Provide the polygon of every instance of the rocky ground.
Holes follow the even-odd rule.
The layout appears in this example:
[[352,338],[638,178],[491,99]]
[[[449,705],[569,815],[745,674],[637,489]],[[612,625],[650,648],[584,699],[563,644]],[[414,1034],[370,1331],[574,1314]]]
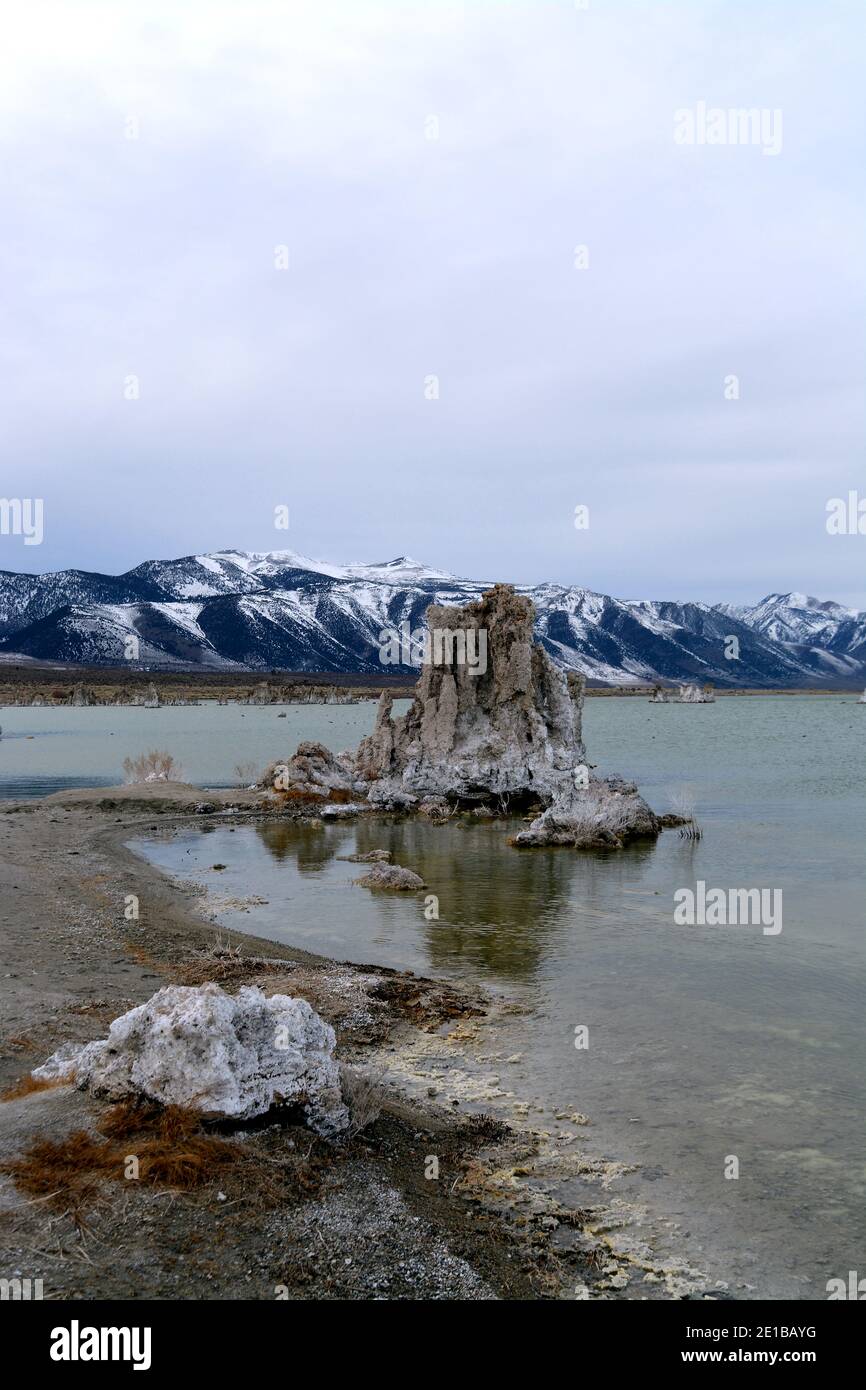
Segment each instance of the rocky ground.
[[[377,1078],[383,1048],[393,1062],[432,1041],[446,1045],[490,1006],[480,995],[404,973],[327,961],[253,937],[219,933],[194,910],[194,896],[124,849],[123,840],[194,817],[203,794],[193,788],[150,787],[67,794],[0,808],[0,931],[3,965],[0,1048],[0,1146],[0,1277],[40,1279],[49,1298],[438,1299],[616,1296],[622,1285],[603,1241],[585,1229],[585,1213],[559,1211],[514,1189],[537,1147],[532,1135],[439,1102],[414,1098]],[[339,1056],[373,1079],[374,1119],[337,1145],[318,1139],[291,1114],[206,1134],[223,1142],[199,1168],[193,1186],[172,1181],[177,1153],[162,1153],[149,1182],[125,1180],[120,1159],[153,1142],[152,1119],[129,1118],[69,1085],[20,1095],[22,1080],[61,1043],[103,1037],[111,1020],[167,983],[200,984],[211,979],[231,991],[243,982],[306,998],[336,1029]],[[254,814],[252,794],[232,795],[235,819]],[[138,920],[125,916],[132,895],[139,903]],[[230,798],[210,796],[211,816]]]

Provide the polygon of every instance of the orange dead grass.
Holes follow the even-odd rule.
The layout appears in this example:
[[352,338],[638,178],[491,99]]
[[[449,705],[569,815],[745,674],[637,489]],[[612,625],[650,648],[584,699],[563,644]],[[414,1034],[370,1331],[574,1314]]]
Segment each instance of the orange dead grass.
[[57,1078],[51,1080],[38,1078],[28,1073],[10,1086],[0,1094],[0,1102],[5,1102],[15,1100],[31,1094],[49,1090],[68,1083],[61,1079]]
[[98,1136],[79,1129],[58,1141],[47,1138],[37,1139],[23,1155],[0,1164],[0,1170],[11,1175],[20,1190],[35,1198],[51,1198],[54,1204],[78,1209],[94,1192],[95,1180],[101,1177],[125,1180],[127,1161],[132,1155],[138,1160],[138,1181],[184,1189],[194,1188],[213,1179],[217,1169],[241,1160],[239,1148],[225,1140],[202,1132],[200,1115],[176,1106],[163,1107],[123,1102],[110,1109],[100,1122]]

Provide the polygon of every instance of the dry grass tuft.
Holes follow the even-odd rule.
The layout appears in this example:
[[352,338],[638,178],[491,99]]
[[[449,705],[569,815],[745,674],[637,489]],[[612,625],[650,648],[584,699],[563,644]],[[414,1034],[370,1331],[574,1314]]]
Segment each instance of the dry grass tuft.
[[175,975],[180,984],[196,986],[211,982],[222,984],[241,983],[263,975],[286,974],[291,968],[291,963],[261,957],[241,955],[241,945],[231,947],[219,932],[211,946],[197,953],[196,957],[176,970]]
[[675,813],[682,819],[683,823],[679,831],[680,838],[690,841],[700,841],[703,836],[703,829],[697,818],[693,791],[690,786],[685,785],[675,789],[670,793],[672,805]]
[[0,1171],[9,1174],[22,1192],[68,1215],[80,1230],[86,1229],[86,1210],[105,1196],[104,1182],[127,1182],[130,1156],[138,1160],[137,1182],[181,1192],[199,1189],[218,1179],[240,1210],[271,1210],[319,1194],[336,1157],[329,1145],[302,1129],[306,1142],[286,1145],[284,1132],[265,1131],[254,1144],[240,1144],[208,1132],[201,1114],[178,1106],[163,1107],[151,1102],[128,1100],[111,1107],[99,1120],[96,1134],[79,1129],[58,1141],[45,1137],[34,1142],[22,1156],[0,1163]]
[[59,1078],[49,1079],[38,1078],[28,1073],[0,1094],[0,1102],[5,1102],[15,1100],[31,1094],[53,1089],[69,1083]]
[[214,1177],[216,1168],[239,1161],[237,1146],[219,1137],[202,1132],[202,1118],[200,1114],[178,1106],[161,1107],[150,1103],[138,1104],[128,1101],[115,1106],[102,1121],[101,1129],[111,1144],[124,1140],[122,1147],[133,1150],[139,1161],[140,1180],[186,1189],[199,1186]]
[[127,1160],[133,1155],[138,1161],[138,1181],[188,1190],[213,1180],[218,1169],[241,1160],[240,1150],[228,1141],[202,1132],[202,1116],[177,1106],[139,1105],[130,1101],[115,1106],[102,1118],[97,1136],[80,1129],[57,1141],[45,1137],[34,1142],[22,1156],[0,1164],[0,1170],[11,1175],[20,1190],[35,1198],[50,1198],[53,1205],[79,1212],[96,1193],[97,1179],[106,1178],[125,1181]]
[[345,1064],[341,1068],[341,1088],[343,1097],[350,1114],[350,1134],[355,1137],[376,1121],[380,1116],[385,1098],[384,1069],[373,1072]]

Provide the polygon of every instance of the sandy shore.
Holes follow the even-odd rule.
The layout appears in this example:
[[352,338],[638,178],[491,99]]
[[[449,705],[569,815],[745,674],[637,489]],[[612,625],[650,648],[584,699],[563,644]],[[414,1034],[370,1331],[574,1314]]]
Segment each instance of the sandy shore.
[[[215,819],[241,824],[261,815],[256,793],[215,793],[164,785],[55,794],[38,802],[0,803],[0,933],[4,960],[0,1024],[0,1088],[5,1094],[62,1043],[104,1037],[111,1020],[167,983],[217,982],[230,991],[245,983],[304,997],[336,1028],[340,1058],[383,1078],[381,1116],[349,1141],[330,1147],[288,1117],[227,1135],[243,1151],[243,1165],[210,1173],[191,1191],[167,1184],[124,1181],[121,1172],[100,1173],[81,1195],[77,1175],[34,1199],[8,1170],[44,1138],[61,1145],[83,1132],[99,1139],[109,1107],[67,1086],[0,1102],[0,1255],[0,1276],[42,1279],[46,1298],[411,1299],[660,1298],[701,1296],[695,1283],[616,1242],[605,1205],[569,1211],[545,1194],[551,1170],[551,1137],[505,1125],[472,1106],[470,1090],[433,1095],[393,1085],[394,1077],[419,1075],[418,1059],[451,1048],[456,1075],[465,1064],[461,1049],[498,1005],[478,992],[382,968],[334,962],[257,937],[217,930],[199,911],[195,891],[179,885],[127,850],[123,841]],[[123,915],[129,894],[139,899],[138,921]],[[428,1177],[431,1156],[438,1160],[438,1179]]]
[[[42,1279],[45,1298],[406,1299],[530,1298],[556,1295],[573,1272],[551,1251],[545,1231],[504,1221],[479,1195],[478,1177],[515,1161],[525,1146],[494,1124],[387,1095],[380,1118],[357,1138],[330,1149],[298,1125],[274,1125],[233,1138],[254,1161],[237,1176],[220,1172],[190,1192],[103,1177],[83,1204],[62,1192],[32,1201],[7,1174],[0,1176],[0,1276]],[[104,1037],[109,1021],[168,982],[197,983],[213,978],[231,990],[242,982],[305,996],[337,1028],[340,1056],[361,1061],[402,1036],[450,1026],[484,1009],[481,998],[407,975],[328,962],[260,939],[220,934],[224,954],[216,954],[214,926],[194,914],[190,896],[124,848],[123,841],[202,801],[202,792],[117,789],[0,806],[0,932],[4,969],[0,1024],[0,1084],[6,1091],[64,1041]],[[38,1140],[97,1130],[106,1106],[65,1086],[0,1103],[0,1160],[16,1160]],[[123,904],[130,893],[140,899],[139,921],[125,921]],[[439,1180],[424,1179],[429,1155],[439,1158]],[[274,1181],[254,1182],[262,1170]]]

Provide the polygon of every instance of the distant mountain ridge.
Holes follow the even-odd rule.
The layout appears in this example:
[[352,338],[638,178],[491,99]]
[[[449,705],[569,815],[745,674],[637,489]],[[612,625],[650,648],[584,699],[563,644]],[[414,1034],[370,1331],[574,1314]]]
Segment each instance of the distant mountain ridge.
[[[379,650],[382,629],[422,626],[428,604],[462,605],[481,594],[492,582],[463,579],[403,557],[379,563],[339,565],[312,560],[293,551],[253,552],[225,550],[164,561],[148,560],[118,577],[74,569],[40,576],[0,571],[0,654],[87,665],[125,665],[132,638],[138,643],[138,664],[155,667],[194,666],[216,669],[369,672],[382,671]],[[642,684],[655,681],[709,681],[721,686],[859,685],[866,679],[866,614],[798,593],[771,594],[753,606],[618,599],[574,585],[516,585],[537,605],[536,635],[557,663],[601,684]],[[731,637],[738,639],[739,659],[727,659]]]

